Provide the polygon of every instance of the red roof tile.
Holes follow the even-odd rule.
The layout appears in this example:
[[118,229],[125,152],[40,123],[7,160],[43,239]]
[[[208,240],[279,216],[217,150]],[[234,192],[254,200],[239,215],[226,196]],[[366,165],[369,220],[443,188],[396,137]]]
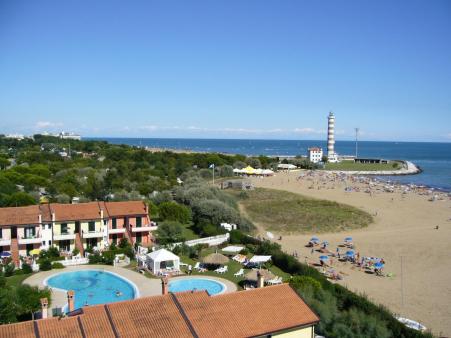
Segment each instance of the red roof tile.
[[109,216],[114,216],[135,215],[143,215],[147,214],[146,208],[146,204],[142,201],[127,201],[125,202],[105,202],[105,206]]
[[246,337],[262,335],[287,329],[315,323],[320,320],[288,284],[277,285],[241,292],[228,293],[212,297],[207,296],[201,293],[181,293],[176,296],[199,337]]
[[160,296],[142,298],[134,300],[108,304],[107,307],[110,312],[113,324],[119,336],[124,337],[151,337],[155,338],[162,337],[193,337],[179,310],[173,301],[172,296],[168,294]]
[[77,317],[61,318],[52,318],[44,320],[39,320],[35,323],[37,323],[39,333],[39,337],[46,338],[77,338],[82,337],[82,333],[79,322]]
[[5,325],[0,325],[0,337],[7,338],[18,338],[16,337],[25,338],[32,338],[36,337],[34,330],[34,324],[31,320],[27,322],[17,323]]
[[59,221],[90,220],[99,219],[101,215],[100,214],[100,208],[98,202],[87,202],[89,203],[72,204],[68,204],[52,203],[50,206],[51,211],[55,214],[55,220]]
[[79,316],[79,318],[86,336],[90,337],[115,338],[114,332],[111,325],[106,312],[105,305],[97,305],[95,306],[83,307],[83,314]]
[[39,215],[40,213],[38,205],[32,205],[30,206],[16,207],[12,207],[0,208],[0,225],[16,225],[35,224],[39,223]]

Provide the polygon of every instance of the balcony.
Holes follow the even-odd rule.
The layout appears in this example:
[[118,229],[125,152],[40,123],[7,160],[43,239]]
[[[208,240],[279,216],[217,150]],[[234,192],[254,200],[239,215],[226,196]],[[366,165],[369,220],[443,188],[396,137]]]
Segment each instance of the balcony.
[[111,234],[120,234],[125,233],[126,229],[124,228],[118,228],[114,229],[108,229],[108,233]]
[[40,244],[42,241],[42,237],[39,235],[33,235],[29,236],[24,236],[18,239],[18,244],[22,245],[31,244]]
[[88,231],[90,232],[83,231],[82,237],[85,238],[102,238],[104,234],[103,231]]
[[149,224],[139,227],[132,227],[130,228],[132,233],[138,232],[142,232],[153,231],[158,229],[158,226]]
[[57,241],[64,240],[74,240],[76,236],[74,232],[68,232],[70,231],[58,234],[54,234],[53,239],[53,240]]
[[10,246],[11,244],[11,239],[1,238],[0,239],[0,246]]

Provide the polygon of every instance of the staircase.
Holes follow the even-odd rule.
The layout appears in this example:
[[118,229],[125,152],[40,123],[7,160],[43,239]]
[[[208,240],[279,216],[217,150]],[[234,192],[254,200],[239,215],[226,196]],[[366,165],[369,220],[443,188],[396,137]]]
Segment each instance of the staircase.
[[12,238],[11,241],[11,256],[12,260],[16,266],[19,266],[20,263],[19,248],[18,242],[17,238]]
[[84,249],[82,241],[79,233],[76,233],[75,241],[75,245],[78,250],[79,250],[82,257],[84,257]]
[[132,238],[133,238],[130,230],[129,227],[126,227],[126,230],[124,234],[125,236],[129,242],[129,243],[133,245],[134,244]]

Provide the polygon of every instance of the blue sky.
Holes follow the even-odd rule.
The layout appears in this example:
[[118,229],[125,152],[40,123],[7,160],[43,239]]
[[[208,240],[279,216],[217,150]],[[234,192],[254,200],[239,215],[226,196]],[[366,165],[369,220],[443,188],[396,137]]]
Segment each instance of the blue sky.
[[319,139],[325,138],[327,112],[331,110],[336,114],[337,139],[352,139],[353,127],[360,127],[362,140],[451,141],[451,1],[333,1],[241,1],[132,1],[64,0],[44,1],[0,0],[0,133],[30,133],[62,130],[78,132],[85,136]]

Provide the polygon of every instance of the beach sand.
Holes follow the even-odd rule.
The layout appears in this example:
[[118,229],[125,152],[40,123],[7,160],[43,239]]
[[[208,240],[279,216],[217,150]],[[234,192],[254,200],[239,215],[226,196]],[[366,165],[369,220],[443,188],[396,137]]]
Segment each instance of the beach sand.
[[[252,178],[252,182],[258,187],[284,190],[312,197],[330,200],[348,204],[362,209],[375,216],[373,224],[366,228],[338,233],[308,234],[297,234],[291,235],[274,233],[275,237],[283,236],[282,241],[278,241],[289,254],[297,251],[300,261],[318,263],[319,253],[310,254],[311,249],[304,247],[312,235],[317,235],[322,240],[330,241],[329,249],[333,252],[346,236],[352,236],[357,251],[362,256],[382,257],[386,262],[384,273],[393,273],[395,277],[379,277],[360,271],[349,263],[334,262],[333,267],[344,274],[344,280],[339,282],[351,290],[366,294],[373,301],[383,304],[396,314],[415,320],[427,326],[434,334],[451,335],[451,264],[451,202],[449,198],[432,202],[427,200],[431,197],[411,192],[403,195],[399,190],[394,193],[375,191],[371,194],[363,192],[369,185],[364,183],[352,183],[352,186],[361,188],[361,192],[345,192],[346,183],[338,181],[330,182],[318,177],[297,179],[301,171],[286,173],[279,173],[275,176],[264,178]],[[264,235],[264,224],[258,224],[259,232]],[[325,175],[320,173],[312,175]]]

